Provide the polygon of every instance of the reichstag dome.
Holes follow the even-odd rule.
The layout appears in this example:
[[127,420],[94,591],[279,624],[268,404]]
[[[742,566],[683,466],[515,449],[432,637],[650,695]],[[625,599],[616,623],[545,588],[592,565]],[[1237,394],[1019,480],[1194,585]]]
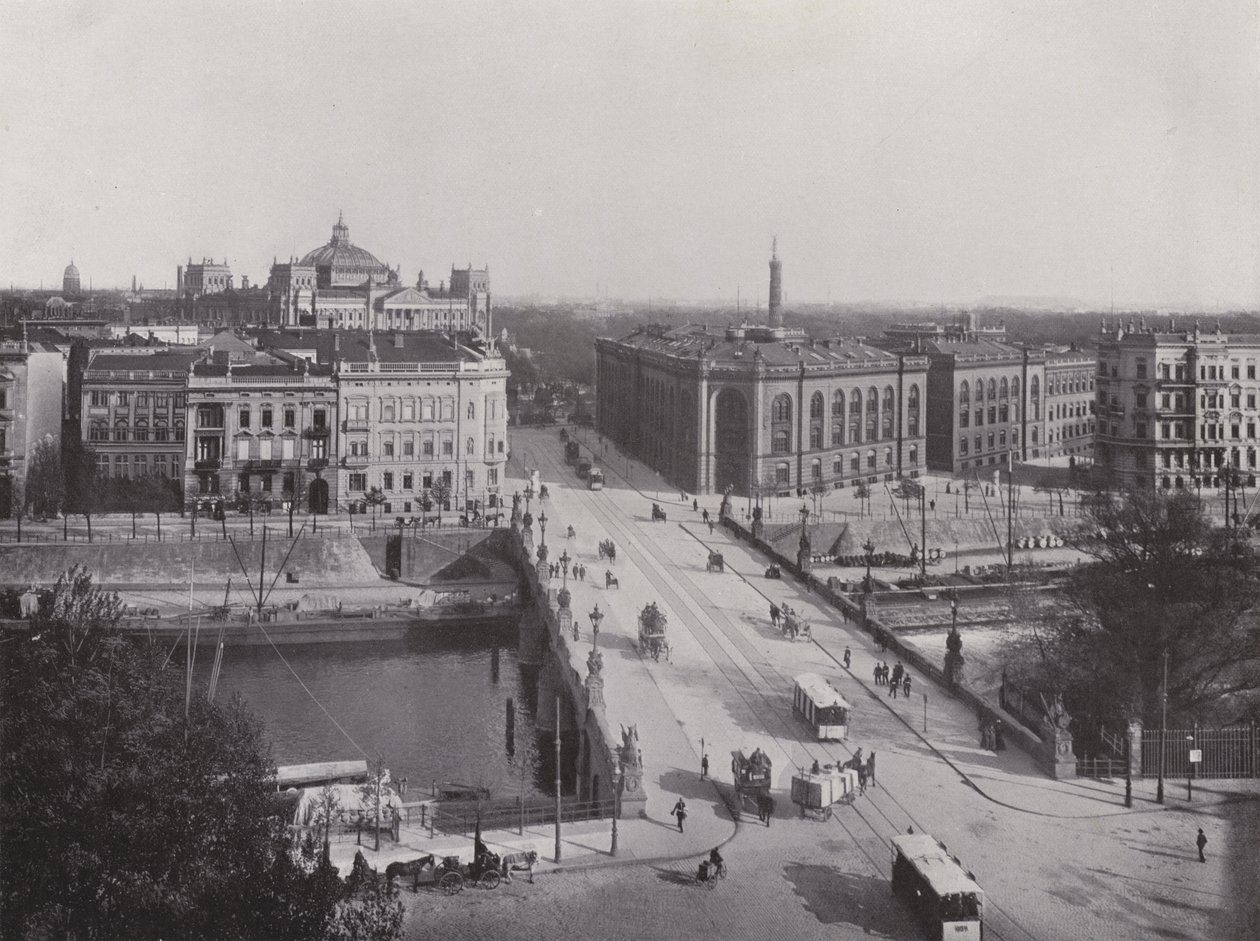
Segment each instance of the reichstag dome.
[[367,250],[355,245],[350,241],[348,228],[339,212],[338,222],[332,228],[332,237],[328,243],[309,252],[300,260],[299,265],[316,268],[316,287],[323,289],[334,287],[361,287],[369,283],[374,287],[395,285],[399,283],[398,271],[383,263]]

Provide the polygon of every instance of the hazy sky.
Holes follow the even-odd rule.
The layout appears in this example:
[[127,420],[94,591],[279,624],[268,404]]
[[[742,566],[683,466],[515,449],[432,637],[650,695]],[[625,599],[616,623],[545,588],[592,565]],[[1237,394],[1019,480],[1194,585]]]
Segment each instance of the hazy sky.
[[891,299],[971,303],[987,296],[1053,296],[1116,304],[1260,305],[1260,40],[1255,2],[1008,1],[559,3],[85,2],[0,2],[0,283],[53,284],[70,257],[94,284],[173,285],[175,266],[189,255],[227,257],[236,275],[263,281],[273,256],[299,255],[327,241],[340,208],[354,240],[413,279],[420,267],[434,283],[455,263],[489,263],[495,294],[591,295],[694,298],[765,299],[770,235],[778,234],[788,301]]

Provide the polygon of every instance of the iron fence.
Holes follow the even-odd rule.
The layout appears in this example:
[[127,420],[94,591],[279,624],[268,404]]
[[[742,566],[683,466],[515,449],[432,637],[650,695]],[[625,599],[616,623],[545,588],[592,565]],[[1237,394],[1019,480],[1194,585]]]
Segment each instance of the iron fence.
[[1192,749],[1201,751],[1201,760],[1194,769],[1194,776],[1200,778],[1250,778],[1260,776],[1260,729],[1254,724],[1216,729],[1195,728],[1189,729],[1168,729],[1161,734],[1160,729],[1145,729],[1142,733],[1142,776],[1155,778],[1160,772],[1162,751],[1162,768],[1164,777],[1188,777],[1191,768],[1190,753]]
[[[519,801],[513,806],[494,806],[478,808],[474,802],[467,806],[439,808],[429,814],[430,829],[449,835],[473,835],[479,822],[482,830],[507,830],[554,824],[556,819],[555,800]],[[613,798],[592,801],[566,801],[561,804],[561,824],[611,818],[616,809]]]

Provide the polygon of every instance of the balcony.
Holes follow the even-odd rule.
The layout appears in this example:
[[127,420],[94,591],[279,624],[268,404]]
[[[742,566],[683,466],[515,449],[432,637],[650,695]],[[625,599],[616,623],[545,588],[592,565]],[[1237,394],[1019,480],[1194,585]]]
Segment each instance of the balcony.
[[343,467],[361,467],[369,465],[370,459],[368,455],[364,454],[358,455],[348,455],[343,457],[341,462]]
[[197,460],[194,464],[194,471],[216,471],[220,469],[222,465],[222,460],[216,457],[211,459]]
[[311,426],[304,429],[303,433],[303,437],[307,439],[326,438],[331,434],[331,428],[327,426]]
[[328,458],[311,458],[307,464],[307,469],[313,472],[320,471],[327,468],[329,464]]
[[370,427],[370,422],[366,419],[345,419],[342,423],[342,430],[347,432],[358,431],[368,431]]
[[269,459],[263,460],[252,460],[244,462],[240,468],[241,472],[264,473],[272,473],[280,470],[282,462],[278,459]]

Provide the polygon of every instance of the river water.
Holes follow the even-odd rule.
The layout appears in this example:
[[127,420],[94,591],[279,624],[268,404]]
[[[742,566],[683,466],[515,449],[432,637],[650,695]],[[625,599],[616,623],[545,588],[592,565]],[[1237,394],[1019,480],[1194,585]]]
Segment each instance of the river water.
[[[225,648],[217,696],[221,702],[238,692],[264,723],[276,764],[382,757],[395,780],[407,776],[412,799],[436,780],[488,787],[493,797],[543,795],[549,770],[539,767],[540,750],[533,719],[537,696],[537,668],[518,663],[515,628],[477,628],[469,630],[451,629],[421,633],[400,641],[279,647],[284,659],[271,647]],[[515,733],[509,750],[506,731],[506,699],[514,701]]]

